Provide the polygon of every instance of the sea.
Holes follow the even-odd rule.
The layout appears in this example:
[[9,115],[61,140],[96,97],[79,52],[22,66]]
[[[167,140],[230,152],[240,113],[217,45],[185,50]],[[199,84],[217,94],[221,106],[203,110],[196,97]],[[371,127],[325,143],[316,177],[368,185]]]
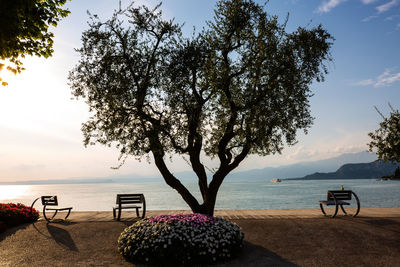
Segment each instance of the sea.
[[[239,179],[241,180],[225,181],[222,185],[217,196],[216,209],[298,209],[319,208],[318,200],[325,200],[327,190],[338,190],[343,186],[345,190],[352,190],[359,196],[361,207],[370,208],[400,208],[400,181],[378,181],[374,179],[339,180],[282,180],[282,182],[274,183],[269,180]],[[93,183],[71,184],[24,185],[0,185],[0,203],[22,203],[30,206],[35,199],[43,195],[58,195],[59,206],[72,206],[74,211],[110,211],[115,204],[117,194],[130,193],[144,193],[148,210],[189,210],[188,206],[177,192],[162,181],[144,181],[126,183]],[[200,195],[197,183],[193,182],[186,182],[185,185],[196,197],[200,201]],[[41,205],[38,200],[34,207],[41,210]]]

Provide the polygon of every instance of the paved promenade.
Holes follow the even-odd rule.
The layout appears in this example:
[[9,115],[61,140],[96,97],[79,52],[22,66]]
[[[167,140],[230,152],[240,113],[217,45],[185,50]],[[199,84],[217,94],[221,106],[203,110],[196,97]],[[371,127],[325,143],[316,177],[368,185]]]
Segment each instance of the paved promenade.
[[[319,208],[313,209],[285,209],[241,210],[216,210],[214,215],[226,219],[257,219],[280,218],[322,218],[323,216]],[[94,221],[113,221],[112,210],[108,211],[96,211],[84,212],[76,211],[71,213],[67,220],[79,222],[87,221],[85,222]],[[358,217],[370,217],[374,218],[385,217],[400,217],[400,208],[361,208]],[[152,210],[146,212],[146,217],[155,216],[162,214],[191,213],[191,211],[187,210]],[[129,221],[136,220],[136,216],[135,212],[127,211],[122,211],[121,221]],[[61,219],[66,213],[60,213],[55,217]],[[339,209],[337,217],[339,217],[343,215]]]

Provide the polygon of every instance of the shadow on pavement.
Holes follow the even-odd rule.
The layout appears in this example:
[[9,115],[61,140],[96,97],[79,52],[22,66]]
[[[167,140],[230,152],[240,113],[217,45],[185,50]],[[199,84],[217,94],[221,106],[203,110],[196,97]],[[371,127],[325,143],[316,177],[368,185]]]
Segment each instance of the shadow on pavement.
[[243,266],[245,262],[248,267],[274,266],[297,267],[299,266],[283,258],[271,251],[261,246],[250,243],[251,242],[244,241],[244,246],[240,254],[235,258],[228,262],[221,264],[216,264],[219,266],[232,266],[236,267]]
[[0,241],[4,240],[7,237],[14,234],[18,231],[24,229],[25,229],[32,223],[26,223],[24,224],[7,228],[6,229],[4,232],[0,232]]
[[54,224],[49,224],[49,223],[45,226],[47,226],[48,231],[53,239],[60,245],[67,248],[72,251],[78,251],[78,250],[74,241],[69,233],[69,232],[64,229],[58,227]]
[[390,231],[394,233],[400,233],[400,221],[392,220],[394,219],[384,218],[372,218],[366,217],[354,218],[350,217],[348,218],[342,218],[342,219],[351,221],[355,223],[361,224],[374,226],[375,227],[386,231]]
[[[192,266],[201,267],[259,267],[271,266],[278,267],[300,267],[297,265],[284,259],[278,255],[261,246],[256,245],[246,241],[244,241],[243,244],[244,245],[242,250],[239,254],[234,256],[231,260],[224,262],[219,261],[214,264],[195,264]],[[131,262],[134,266],[141,267],[145,267],[150,266],[139,262]],[[167,267],[178,266],[175,264],[166,264],[161,265]],[[157,266],[162,266],[160,265],[154,265]]]

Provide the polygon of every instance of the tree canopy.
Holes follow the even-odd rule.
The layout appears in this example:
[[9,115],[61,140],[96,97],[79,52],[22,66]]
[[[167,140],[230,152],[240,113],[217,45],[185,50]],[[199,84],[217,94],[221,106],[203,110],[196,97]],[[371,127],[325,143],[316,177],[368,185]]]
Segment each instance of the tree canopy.
[[[323,62],[331,60],[329,53],[333,38],[321,25],[311,29],[299,27],[296,31],[289,33],[285,31],[285,23],[280,24],[277,17],[268,15],[263,7],[250,0],[220,0],[216,6],[214,19],[207,22],[207,27],[190,38],[182,37],[181,27],[172,20],[164,20],[158,5],[155,9],[130,6],[123,12],[115,13],[109,21],[102,22],[95,17],[91,17],[90,28],[82,34],[83,46],[77,50],[81,56],[79,63],[71,72],[69,78],[73,94],[86,100],[92,115],[82,128],[85,145],[98,143],[110,146],[114,144],[120,149],[121,159],[131,155],[140,157],[151,153],[157,167],[167,183],[180,194],[194,212],[213,214],[218,190],[225,177],[250,154],[267,155],[281,152],[285,144],[292,145],[296,143],[296,134],[298,130],[308,131],[313,119],[310,114],[309,98],[311,94],[310,86],[313,81],[322,81],[327,70]],[[197,177],[203,203],[199,202],[168,168],[164,158],[169,154],[185,155]],[[219,159],[219,165],[215,172],[207,176],[206,168],[201,159],[202,152],[209,157]],[[128,22],[122,20],[123,15]]]
[[400,114],[399,110],[395,110],[389,103],[389,107],[391,108],[391,112],[389,117],[385,117],[377,110],[380,115],[382,116],[383,120],[380,124],[380,128],[368,134],[371,138],[371,142],[368,144],[370,152],[373,152],[377,154],[378,158],[387,161],[396,162],[400,163]]
[[[68,0],[0,0],[0,59],[4,62],[0,62],[0,71],[6,66],[5,60],[9,60],[10,64],[6,68],[15,74],[20,73],[23,69],[21,59],[28,55],[42,56],[46,58],[52,55],[53,51],[53,39],[54,35],[49,30],[49,26],[56,26],[60,19],[68,15],[70,11],[60,8]],[[2,81],[1,77],[2,85],[7,85],[7,81]]]

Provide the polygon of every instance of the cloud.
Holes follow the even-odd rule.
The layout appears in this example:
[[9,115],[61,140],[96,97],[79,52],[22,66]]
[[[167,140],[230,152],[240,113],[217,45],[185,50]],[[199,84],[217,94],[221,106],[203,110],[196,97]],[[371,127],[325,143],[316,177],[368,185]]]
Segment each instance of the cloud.
[[333,155],[337,154],[338,155],[352,153],[358,153],[364,151],[366,151],[366,145],[357,144],[353,145],[340,144],[335,147],[332,147],[332,151],[331,151]]
[[391,16],[387,17],[386,16],[385,21],[392,21],[397,18],[400,17],[400,15],[393,15]]
[[360,1],[364,4],[370,4],[375,2],[378,0],[362,0]]
[[14,169],[20,171],[25,172],[29,172],[35,170],[41,170],[45,168],[46,166],[43,164],[20,164],[16,166],[14,166]]
[[390,73],[390,70],[384,70],[386,71],[379,76],[378,77],[377,81],[374,85],[375,87],[388,86],[397,81],[400,81],[400,72],[396,73]]
[[363,19],[362,18],[362,22],[367,22],[371,20],[380,17],[376,15],[372,15],[367,17]]
[[373,79],[369,79],[365,80],[362,80],[355,83],[354,84],[354,85],[359,86],[366,86],[373,85],[375,83]]
[[372,85],[375,87],[382,87],[389,86],[396,82],[400,81],[400,72],[394,73],[392,73],[390,69],[386,69],[383,73],[376,78],[374,79],[361,80],[361,81],[354,83],[354,85],[359,86],[367,86]]
[[393,7],[397,5],[398,1],[399,0],[391,0],[391,1],[384,4],[376,7],[376,11],[377,9],[378,13],[382,13],[387,11],[391,9]]
[[321,14],[322,13],[326,13],[330,12],[330,11],[341,3],[346,1],[348,0],[328,0],[330,1],[325,1],[317,8],[316,12]]
[[[381,14],[387,11],[388,11],[394,7],[399,4],[400,0],[391,0],[390,2],[386,2],[386,3],[375,7],[376,10],[376,14],[368,16],[361,20],[362,22],[366,22],[379,18]],[[400,17],[400,15],[396,15],[398,14],[394,15],[390,15],[383,19],[386,21],[392,21],[399,17]],[[378,0],[361,0],[362,3],[366,5],[369,4],[376,2]],[[397,27],[396,30],[398,29]]]

